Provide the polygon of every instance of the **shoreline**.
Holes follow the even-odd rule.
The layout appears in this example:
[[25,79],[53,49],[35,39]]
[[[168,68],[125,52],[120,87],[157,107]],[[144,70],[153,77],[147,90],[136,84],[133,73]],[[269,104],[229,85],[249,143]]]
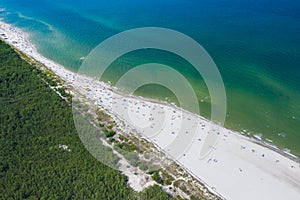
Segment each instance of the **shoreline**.
[[[263,141],[248,137],[238,132],[224,128],[221,135],[228,135],[221,138],[216,146],[218,150],[214,150],[209,157],[217,157],[208,159],[208,163],[194,160],[195,154],[188,149],[185,157],[181,157],[176,161],[191,174],[204,182],[209,188],[227,198],[233,199],[237,199],[237,194],[232,194],[233,189],[221,186],[225,184],[231,185],[227,182],[251,182],[256,187],[256,182],[250,177],[259,174],[265,179],[269,181],[276,180],[283,178],[286,183],[285,186],[293,186],[293,182],[296,186],[291,197],[300,197],[300,171],[299,158],[289,154]],[[167,113],[171,113],[175,110],[183,113],[184,115],[193,117],[198,121],[205,124],[209,123],[210,121],[201,116],[186,111],[178,107],[159,100],[148,99],[143,97],[139,97],[124,94],[117,89],[97,80],[96,86],[91,77],[85,77],[80,75],[79,79],[83,79],[76,85],[77,80],[69,82],[77,75],[73,72],[39,54],[33,45],[27,39],[28,35],[16,28],[0,21],[0,37],[4,38],[5,42],[13,46],[28,56],[40,62],[60,77],[69,84],[74,85],[74,88],[85,95],[97,99],[98,97],[95,90],[91,89],[90,94],[83,86],[106,89],[103,94],[107,97],[113,93],[116,98],[125,99],[129,101],[143,103],[153,107],[157,105],[164,108]],[[227,161],[233,162],[237,165],[243,165],[243,168],[251,169],[252,174],[246,177],[240,176],[241,170],[241,166],[236,172],[232,172],[233,180],[227,178],[215,177],[215,173],[225,167],[220,166],[213,170],[214,166],[210,166],[211,159],[218,160],[228,157]],[[151,142],[162,150],[164,150],[164,143],[156,138],[149,138]],[[108,97],[108,100],[102,99],[104,107],[109,109],[109,105],[113,105]],[[239,190],[243,193],[243,185],[234,184],[235,190]],[[254,188],[260,195],[265,195],[264,188]],[[272,160],[262,161],[260,159],[262,155],[272,157]],[[281,198],[274,192],[275,194],[269,194],[268,198],[272,199]],[[244,145],[248,149],[253,149],[248,153],[242,153]],[[207,165],[199,171],[196,164]],[[279,165],[276,160],[280,160],[280,170],[278,170],[278,166],[274,167],[273,165]],[[253,152],[254,148],[256,152],[260,152],[260,156]],[[229,140],[230,145],[226,144],[224,140]],[[133,119],[141,120],[138,115]],[[227,166],[225,172],[231,172]],[[147,114],[147,111],[139,111],[144,114]],[[195,145],[189,148],[195,150]],[[225,165],[234,168],[232,164]],[[272,168],[272,172],[268,172],[269,168]],[[239,148],[233,147],[236,143]],[[249,192],[254,192],[252,187]],[[205,173],[211,174],[206,177]],[[138,107],[133,105],[133,109]],[[166,129],[171,129],[169,125]],[[283,191],[281,187],[277,189]],[[134,126],[128,122],[127,124]],[[286,180],[286,176],[290,179]],[[269,189],[267,192],[273,191]],[[203,129],[202,133],[206,132]],[[165,136],[160,137],[165,139]],[[256,163],[258,165],[253,167]]]
[[[3,27],[10,29],[10,31],[14,32],[19,37],[15,38],[9,38],[0,34],[0,39],[16,48],[30,57],[35,59],[43,64],[49,69],[55,73],[55,67],[59,67],[68,72],[75,74],[75,76],[78,76],[74,70],[68,69],[52,60],[48,59],[38,52],[34,45],[29,41],[29,34],[14,26],[6,23],[0,17],[0,31],[3,30]],[[286,151],[284,150],[290,150],[285,148],[283,149],[278,148],[275,144],[269,142],[268,139],[258,139],[255,135],[251,135],[246,133],[237,131],[226,127],[223,127],[239,135],[244,137],[249,140],[272,150],[300,164],[300,157]],[[160,104],[166,106],[172,107],[192,115],[206,121],[211,122],[210,120],[202,116],[183,109],[174,104],[161,100],[157,99],[153,99],[145,97],[132,95],[133,94],[127,94],[121,91],[117,88],[107,83],[100,81],[103,87],[105,87],[109,90],[122,96],[144,101]],[[96,78],[94,77],[89,77],[85,75],[80,74],[82,77],[93,80]],[[24,43],[14,43],[14,39],[22,41]],[[52,67],[49,68],[47,64],[51,63]],[[214,122],[212,123],[218,124],[218,122]],[[66,80],[63,78],[64,82]]]

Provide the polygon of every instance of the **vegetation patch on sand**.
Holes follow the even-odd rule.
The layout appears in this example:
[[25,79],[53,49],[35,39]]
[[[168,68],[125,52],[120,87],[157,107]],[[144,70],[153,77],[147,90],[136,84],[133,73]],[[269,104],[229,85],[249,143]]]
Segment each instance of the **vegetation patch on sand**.
[[71,99],[65,87],[61,87],[58,91],[48,86],[56,87],[59,83],[53,80],[54,76],[44,72],[38,67],[29,64],[22,59],[23,55],[18,54],[10,47],[0,40],[0,104],[1,108],[0,115],[0,143],[1,147],[0,162],[0,199],[118,199],[171,199],[159,186],[152,186],[139,193],[133,191],[127,184],[127,177],[116,170],[109,168],[92,157],[82,144],[75,129],[70,101]]

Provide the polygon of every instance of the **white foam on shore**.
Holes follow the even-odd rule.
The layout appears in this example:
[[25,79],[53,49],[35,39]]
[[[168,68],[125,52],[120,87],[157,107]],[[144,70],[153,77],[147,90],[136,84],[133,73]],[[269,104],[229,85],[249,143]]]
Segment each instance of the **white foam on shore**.
[[286,137],[286,134],[284,133],[278,133],[278,136],[284,138]]
[[40,20],[30,17],[26,16],[19,12],[17,12],[18,17],[22,19],[33,21],[34,21],[41,24],[46,27],[48,27],[46,28],[50,31],[55,31],[54,27],[44,21]]
[[[185,111],[170,105],[162,105],[154,102],[150,102],[143,98],[134,97],[117,93],[108,85],[85,76],[77,76],[72,72],[52,61],[44,57],[37,52],[33,45],[28,42],[26,34],[19,30],[7,24],[0,22],[0,34],[6,34],[2,38],[6,37],[5,41],[11,44],[23,52],[42,63],[81,93],[111,111],[120,119],[127,120],[123,116],[128,109],[132,121],[125,121],[125,123],[138,131],[144,130],[144,135],[151,134],[156,126],[148,130],[142,129],[133,122],[137,121],[146,126],[149,122],[149,113],[154,108],[160,111],[150,117],[156,119],[161,118],[161,112],[164,112],[165,116],[171,118],[170,123],[164,125],[161,130],[157,130],[157,134],[147,139],[163,150],[166,146],[177,139],[176,137],[178,129],[177,125],[182,120],[186,120],[190,119],[191,126],[197,127],[197,133],[195,139],[189,148],[182,157],[178,158],[176,162],[208,186],[211,190],[216,192],[228,199],[246,200],[259,199],[286,199],[293,200],[300,199],[300,167],[298,163],[270,149],[260,145],[248,138],[230,130],[223,128],[220,134],[220,139],[217,145],[213,148],[211,153],[204,159],[200,160],[198,157],[205,137],[208,133],[208,120]],[[171,114],[175,112],[182,113],[182,118],[177,115]],[[112,110],[112,105],[119,109]]]
[[262,134],[260,133],[256,134],[254,134],[254,138],[255,138],[260,141],[262,141]]

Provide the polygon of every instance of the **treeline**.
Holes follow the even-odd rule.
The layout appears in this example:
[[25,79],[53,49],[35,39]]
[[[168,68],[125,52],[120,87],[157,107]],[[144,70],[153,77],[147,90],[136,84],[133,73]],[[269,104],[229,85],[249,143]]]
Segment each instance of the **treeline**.
[[[159,186],[153,186],[139,193],[134,192],[131,188],[127,186],[127,178],[119,172],[106,166],[90,155],[81,142],[77,134],[74,124],[70,103],[62,99],[48,86],[46,82],[51,83],[51,79],[44,81],[48,77],[34,66],[27,63],[8,45],[0,41],[0,135],[0,199],[98,199],[102,200],[107,199],[115,200],[138,199],[148,200],[153,199],[158,200],[171,199]],[[69,150],[61,148],[61,145],[67,145]]]

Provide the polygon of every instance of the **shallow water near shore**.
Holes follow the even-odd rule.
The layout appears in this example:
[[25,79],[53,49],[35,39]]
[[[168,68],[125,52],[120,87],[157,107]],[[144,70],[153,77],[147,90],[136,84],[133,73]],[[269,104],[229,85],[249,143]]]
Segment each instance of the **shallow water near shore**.
[[[226,121],[226,126],[238,131],[255,134],[261,133],[263,139],[271,139],[278,147],[291,149],[292,153],[300,156],[300,103],[300,6],[298,2],[281,0],[259,2],[253,1],[242,2],[229,0],[219,1],[161,1],[142,2],[136,1],[112,3],[104,1],[92,1],[88,3],[77,0],[73,1],[41,1],[33,0],[20,2],[15,0],[3,0],[0,4],[0,18],[22,29],[30,34],[30,39],[40,53],[76,72],[82,61],[80,58],[84,57],[97,45],[105,39],[115,34],[128,29],[147,26],[165,27],[177,30],[194,38],[209,52],[220,70],[225,84],[227,95],[228,113]],[[172,54],[155,50],[148,50],[129,53],[115,62],[106,73],[103,80],[114,82],[127,70],[134,66],[155,61],[171,66],[187,77],[195,89],[199,100],[201,115],[210,118],[210,103],[208,91],[203,80],[186,61]],[[147,86],[139,89],[136,94],[165,100],[166,93],[170,102],[176,101],[172,93],[167,93],[165,88]]]

